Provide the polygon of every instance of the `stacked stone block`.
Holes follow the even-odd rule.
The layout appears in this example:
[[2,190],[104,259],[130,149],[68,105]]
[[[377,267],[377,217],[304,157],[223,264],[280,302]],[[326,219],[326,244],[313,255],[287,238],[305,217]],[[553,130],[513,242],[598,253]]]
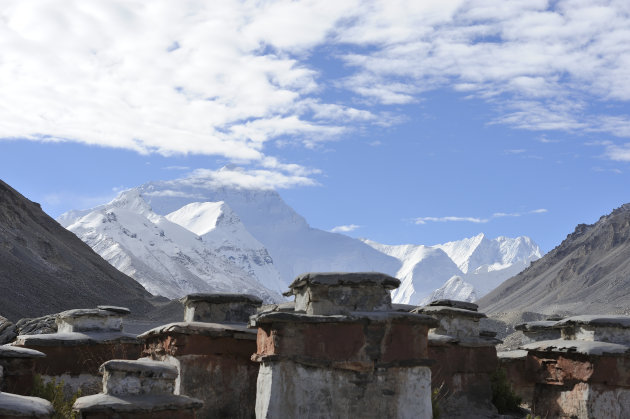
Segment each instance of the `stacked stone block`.
[[29,397],[24,395],[32,391],[34,359],[44,357],[44,353],[24,348],[18,348],[3,344],[0,348],[0,417],[8,419],[17,418],[32,418],[43,419],[50,418],[53,413],[53,408],[50,402],[36,397]]
[[165,325],[151,330],[139,336],[144,342],[144,354],[152,359],[163,361],[176,366],[179,372],[179,378],[176,384],[175,393],[198,398],[204,402],[204,406],[198,413],[200,417],[250,418],[254,416],[258,364],[251,360],[251,356],[256,350],[256,331],[246,328],[250,315],[254,314],[262,302],[259,298],[249,295],[225,294],[192,294],[182,300],[185,306],[185,321]]
[[477,305],[468,302],[449,300],[437,300],[424,307],[417,308],[413,312],[431,315],[438,320],[439,324],[428,332],[428,353],[430,358],[436,361],[432,367],[432,387],[439,390],[440,410],[447,417],[464,417],[468,418],[483,417],[491,417],[497,413],[492,401],[492,393],[490,379],[498,364],[495,346],[499,341],[490,334],[480,332],[479,320],[487,316],[477,311]]
[[109,418],[132,419],[189,419],[196,418],[196,412],[203,404],[200,400],[173,394],[178,373],[177,368],[171,365],[146,359],[138,360],[112,360],[105,363],[99,368],[103,376],[102,383],[102,393],[84,397],[77,399],[73,407],[81,419],[102,419]]
[[389,291],[400,285],[397,279],[378,273],[310,273],[298,277],[290,286],[290,295],[295,295],[295,311],[263,311],[252,318],[250,325],[258,328],[257,349],[253,359],[261,363],[257,389],[256,418],[284,418],[289,417],[312,418],[345,417],[379,418],[386,417],[410,418],[431,417],[430,384],[431,377],[427,349],[427,334],[430,327],[436,326],[436,320],[426,315],[392,311]]
[[42,376],[45,382],[55,377],[57,382],[63,381],[68,395],[80,389],[83,394],[93,394],[99,391],[101,384],[101,378],[98,374],[99,365],[110,359],[137,359],[141,353],[141,344],[135,335],[123,333],[123,317],[129,313],[129,309],[110,306],[101,306],[95,309],[79,309],[62,312],[57,315],[57,333],[18,336],[12,346],[35,349],[47,355],[35,361],[34,372]]
[[534,377],[535,387],[532,408],[534,414],[546,417],[597,418],[630,418],[630,316],[590,316],[574,316],[560,321],[551,327],[560,331],[561,339],[539,341],[523,345],[522,349],[528,351],[529,368]]

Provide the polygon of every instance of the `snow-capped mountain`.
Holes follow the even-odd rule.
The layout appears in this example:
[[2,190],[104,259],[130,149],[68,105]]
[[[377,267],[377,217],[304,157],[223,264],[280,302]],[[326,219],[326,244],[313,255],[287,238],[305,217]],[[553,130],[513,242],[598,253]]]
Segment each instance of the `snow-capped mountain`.
[[[478,297],[483,296],[504,281],[529,266],[530,262],[541,257],[540,249],[532,240],[526,237],[511,238],[501,237],[489,240],[483,233],[474,237],[433,246],[415,245],[384,245],[368,240],[362,240],[367,244],[382,252],[398,259],[402,262],[402,268],[394,275],[402,281],[401,287],[392,293],[393,302],[418,305],[426,301],[434,291],[439,292],[442,298],[460,298],[465,289],[472,287],[467,295]],[[459,277],[462,283],[451,281],[453,276]]]
[[[178,259],[178,248],[184,256],[189,251],[196,255],[212,254],[207,260],[231,261],[239,268],[236,277],[257,278],[266,289],[283,292],[289,283],[300,273],[318,271],[379,271],[393,275],[400,269],[401,262],[368,246],[359,240],[343,235],[311,228],[306,221],[284,202],[276,191],[217,186],[207,179],[193,177],[171,181],[151,182],[124,192],[111,203],[88,210],[71,211],[62,215],[57,221],[77,234],[107,260],[145,285],[149,291],[168,296],[204,290],[195,288],[212,279],[206,273],[208,266],[200,272],[204,278],[201,282],[190,277],[198,275],[187,268],[197,267],[202,261],[195,258],[195,263],[179,263],[176,278],[179,282],[175,288],[168,289],[167,278],[149,270],[163,255],[154,256],[157,243],[153,238],[153,246],[131,246],[128,236],[123,233],[113,235],[112,230],[125,230],[139,237],[138,229],[149,228],[156,219],[162,224],[169,223],[193,235],[194,244],[188,236],[184,245],[173,239],[159,243],[167,248],[161,250],[170,257],[174,253]],[[141,222],[131,216],[104,233],[96,220],[86,223],[85,217],[102,217],[113,208],[122,208],[149,220]],[[222,292],[247,292],[240,284],[236,283]],[[216,262],[214,275],[229,265]],[[223,280],[235,275],[225,273],[220,276],[222,285],[226,284]],[[180,272],[180,269],[188,269],[189,273]],[[133,226],[124,225],[128,220]],[[244,254],[248,262],[242,261]]]
[[[111,202],[79,216],[74,222],[67,227],[116,268],[137,280],[151,293],[172,298],[195,292],[239,292],[257,294],[268,300],[278,300],[280,291],[284,289],[279,282],[279,276],[264,248],[250,236],[244,233],[242,225],[224,203],[201,204],[181,210],[166,217],[156,214],[135,189],[123,192]],[[184,223],[186,213],[192,213],[191,221],[195,215],[208,218],[211,212],[215,221],[200,235],[169,219]],[[228,242],[221,239],[234,231],[234,241]],[[238,251],[238,258],[231,254]]]
[[205,246],[209,248],[217,255],[234,263],[268,288],[279,293],[286,291],[286,284],[282,281],[270,255],[265,247],[248,232],[236,214],[222,201],[217,202],[198,202],[189,204],[169,214],[165,218],[200,236]]
[[441,287],[437,289],[421,302],[420,305],[425,305],[433,301],[443,299],[452,299],[462,301],[473,302],[478,299],[473,286],[465,281],[459,276],[453,276]]
[[[386,245],[311,228],[306,221],[284,202],[276,191],[219,186],[210,179],[196,176],[171,181],[151,182],[124,192],[111,202],[89,210],[68,212],[57,219],[60,223],[75,233],[113,265],[145,286],[150,292],[170,297],[178,297],[187,293],[207,291],[226,292],[250,292],[271,300],[277,297],[296,276],[304,272],[325,271],[379,271],[398,277],[402,282],[401,287],[393,292],[393,302],[418,304],[438,289],[443,293],[464,293],[470,283],[474,289],[467,295],[481,296],[523,269],[540,256],[540,250],[528,237],[487,239],[483,234],[467,239],[433,246],[413,245]],[[454,280],[446,284],[454,276],[459,276],[465,285]]]

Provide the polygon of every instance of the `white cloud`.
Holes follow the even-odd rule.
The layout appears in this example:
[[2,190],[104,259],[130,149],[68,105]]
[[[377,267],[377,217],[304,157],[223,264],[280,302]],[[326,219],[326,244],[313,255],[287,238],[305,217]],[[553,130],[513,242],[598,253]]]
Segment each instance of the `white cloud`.
[[189,181],[196,182],[202,181],[203,183],[217,187],[224,186],[251,189],[281,189],[290,188],[298,186],[315,186],[319,184],[316,181],[306,175],[307,171],[301,171],[290,167],[288,171],[261,169],[246,169],[234,166],[227,166],[218,170],[202,169],[198,169],[192,172]]
[[527,0],[503,2],[484,0],[420,2],[422,10],[404,7],[410,4],[400,1],[371,1],[360,17],[338,33],[339,38],[345,42],[366,47],[365,51],[345,54],[344,60],[357,71],[346,79],[346,86],[356,93],[385,103],[406,103],[414,100],[420,92],[441,87],[450,87],[488,100],[497,105],[497,122],[533,130],[565,130],[592,129],[605,131],[620,136],[630,136],[627,121],[602,120],[606,115],[589,115],[589,103],[595,101],[630,101],[630,87],[627,70],[630,65],[630,44],[626,40],[629,35],[630,18],[628,2],[620,1],[587,2],[579,0],[561,0],[554,2],[543,0]]
[[[629,118],[591,107],[593,103],[609,102],[614,110],[630,100],[628,73],[630,66],[630,7],[626,1],[538,0],[493,1],[487,0],[449,0],[439,1],[384,0],[352,1],[316,0],[249,2],[226,0],[221,2],[114,0],[103,2],[65,2],[61,0],[5,0],[0,7],[0,91],[0,138],[22,138],[40,141],[72,141],[166,155],[194,153],[222,156],[231,161],[259,164],[261,172],[256,175],[231,174],[231,179],[266,184],[274,178],[282,185],[307,183],[308,176],[268,160],[266,145],[271,141],[299,143],[309,147],[341,136],[360,125],[397,123],[401,117],[374,105],[398,105],[419,102],[426,91],[449,87],[497,106],[495,122],[525,129],[605,132],[621,137],[630,137]],[[308,59],[316,53],[345,66],[337,79],[325,80],[321,69]],[[328,87],[352,92],[339,104],[324,93]],[[607,155],[626,161],[624,150],[611,148]]]
[[611,144],[606,144],[605,151],[604,155],[605,157],[614,161],[630,162],[630,143],[626,143],[621,145]]
[[345,225],[337,226],[331,229],[330,232],[337,233],[344,233],[351,232],[359,228],[361,226],[353,224],[349,224],[351,225]]
[[496,218],[511,217],[519,217],[530,214],[538,214],[545,213],[549,210],[542,208],[524,212],[510,212],[512,213],[498,212],[494,213],[490,216],[485,218],[473,217],[458,217],[454,216],[438,217],[420,217],[413,220],[415,224],[423,225],[429,222],[461,222],[482,223],[486,223]]
[[419,217],[414,220],[415,224],[425,224],[428,222],[464,222],[481,223],[485,223],[489,221],[488,219],[485,219],[473,217],[463,217],[448,216],[444,217]]

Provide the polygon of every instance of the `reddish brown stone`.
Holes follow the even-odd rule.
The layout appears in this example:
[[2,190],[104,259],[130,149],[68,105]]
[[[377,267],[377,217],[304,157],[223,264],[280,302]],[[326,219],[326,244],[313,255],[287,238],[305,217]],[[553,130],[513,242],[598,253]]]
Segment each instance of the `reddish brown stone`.
[[430,358],[428,354],[428,342],[427,335],[429,326],[421,325],[401,324],[393,323],[386,333],[384,341],[384,348],[381,360],[386,363],[411,359],[423,359]]
[[2,386],[0,390],[4,392],[22,395],[30,395],[32,388],[34,372],[34,363],[35,359],[31,358],[0,358],[0,365],[3,369],[3,375]]
[[433,345],[429,344],[428,349],[429,357],[436,361],[431,368],[431,378],[433,390],[440,388],[445,398],[443,404],[449,404],[451,400],[455,401],[463,398],[466,402],[476,406],[492,409],[491,401],[492,397],[490,382],[490,374],[496,370],[498,363],[495,346],[469,347],[453,344],[447,344]]
[[581,354],[543,353],[530,352],[529,356],[534,364],[528,367],[534,369],[536,382],[554,385],[566,385],[578,382],[600,383],[608,385],[630,387],[630,358],[614,356],[590,356]]
[[102,344],[75,346],[46,346],[30,347],[46,354],[46,358],[40,358],[35,361],[35,373],[53,376],[65,374],[76,375],[84,373],[97,375],[100,365],[109,360],[114,359],[136,359],[140,357],[141,353],[142,345],[133,343],[109,343]]
[[506,373],[507,378],[516,394],[520,396],[524,402],[530,405],[532,404],[534,397],[534,390],[536,379],[536,372],[537,365],[534,359],[528,356],[518,358],[499,358],[500,366]]
[[146,338],[143,354],[157,360],[166,360],[172,356],[179,362],[180,376],[180,394],[203,400],[204,405],[197,413],[198,417],[224,417],[249,419],[254,416],[256,392],[256,382],[259,364],[250,360],[251,356],[256,350],[256,341],[248,339],[168,332],[158,335],[152,335]]
[[276,355],[288,357],[300,357],[332,362],[336,366],[342,368],[347,365],[349,369],[363,369],[364,364],[406,362],[404,361],[428,359],[427,344],[428,326],[401,322],[387,324],[379,323],[284,323],[259,325],[257,340],[257,356],[269,356]]

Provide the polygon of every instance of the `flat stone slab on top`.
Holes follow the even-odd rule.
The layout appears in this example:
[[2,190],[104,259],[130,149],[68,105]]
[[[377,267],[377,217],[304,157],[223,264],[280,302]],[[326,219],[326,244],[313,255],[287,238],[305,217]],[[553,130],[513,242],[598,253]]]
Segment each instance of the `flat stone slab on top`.
[[551,321],[545,320],[543,321],[535,321],[523,323],[519,324],[515,326],[515,330],[527,332],[545,331],[550,329],[554,327],[557,323],[557,321]]
[[429,303],[428,306],[441,306],[450,307],[467,310],[477,312],[478,310],[478,305],[471,302],[468,302],[459,300],[443,299],[439,299],[441,300],[436,300]]
[[558,340],[548,340],[535,342],[520,346],[520,349],[538,352],[556,352],[569,354],[574,353],[588,355],[602,356],[602,355],[625,356],[630,355],[630,347],[628,346],[614,343],[574,340],[556,339]]
[[352,312],[346,315],[310,315],[298,312],[285,312],[276,311],[261,313],[252,317],[248,327],[257,327],[262,324],[283,323],[363,323],[367,324],[371,323],[404,322],[427,325],[429,327],[434,327],[438,325],[438,321],[433,317],[423,314],[402,312],[386,311]]
[[46,355],[39,351],[31,349],[7,344],[8,345],[0,345],[0,358],[36,358],[45,357]]
[[0,392],[0,417],[17,417],[22,416],[32,418],[47,418],[51,417],[54,411],[52,405],[49,401],[39,398]]
[[189,294],[179,300],[185,305],[190,302],[204,302],[216,304],[233,303],[243,303],[262,304],[262,299],[256,296],[247,294],[208,293],[192,293],[194,294]]
[[160,326],[145,332],[137,337],[142,340],[147,339],[157,336],[171,334],[194,335],[198,335],[214,337],[232,337],[236,339],[255,340],[257,331],[247,328],[247,326],[239,324],[228,324],[200,322],[176,322]]
[[[308,285],[315,285],[338,286],[344,285],[349,286],[354,286],[373,285],[380,286],[386,289],[391,290],[400,286],[400,280],[385,274],[376,272],[320,272],[316,273],[306,273],[298,276],[289,286],[290,289],[299,288]],[[290,291],[283,295],[289,296],[294,293]]]
[[101,310],[109,311],[115,313],[125,315],[131,314],[131,310],[129,308],[117,306],[105,305],[98,305],[97,308]]
[[67,332],[33,335],[19,335],[14,342],[16,346],[38,347],[60,346],[71,346],[92,345],[114,343],[126,343],[135,344],[140,343],[136,335],[117,331],[108,331],[102,332],[97,331],[93,332]]
[[197,410],[203,406],[203,402],[197,399],[181,395],[168,394],[150,395],[152,394],[136,395],[114,396],[102,393],[78,398],[73,406],[73,410],[83,413],[107,413],[111,415],[115,412],[117,414],[123,413],[132,414],[147,413],[167,411],[173,412],[173,417],[178,417],[176,413],[185,410]]
[[560,328],[573,325],[582,325],[596,327],[607,327],[626,328],[630,329],[630,316],[616,315],[580,315],[566,318],[555,323],[555,327]]
[[427,305],[429,306],[419,307],[413,310],[412,313],[421,313],[431,315],[437,314],[440,315],[450,315],[456,317],[467,317],[475,319],[486,318],[487,316],[483,313],[466,309],[459,308],[450,306],[435,306]]

